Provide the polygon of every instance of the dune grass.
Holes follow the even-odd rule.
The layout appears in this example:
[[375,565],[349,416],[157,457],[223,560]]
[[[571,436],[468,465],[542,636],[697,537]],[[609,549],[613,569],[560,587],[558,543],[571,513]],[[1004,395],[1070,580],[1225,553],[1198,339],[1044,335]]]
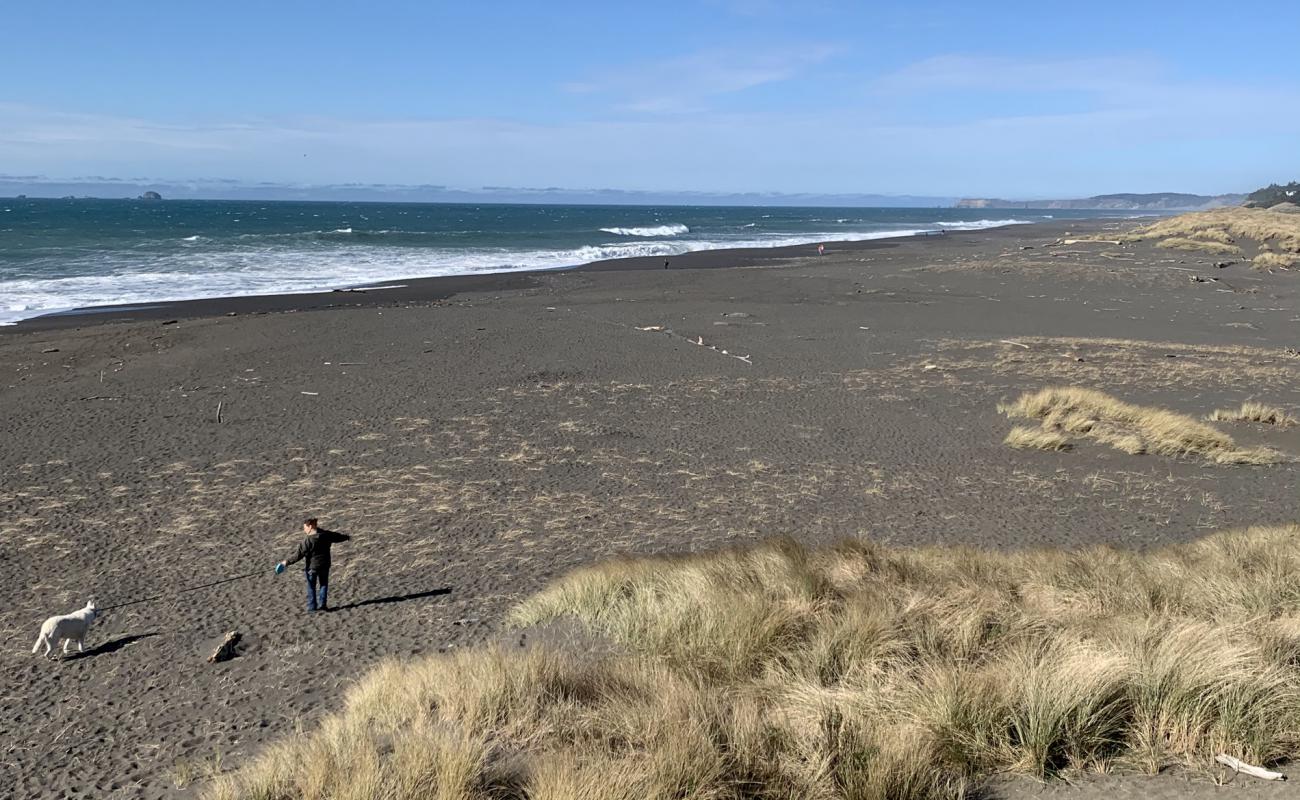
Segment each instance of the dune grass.
[[1273,764],[1300,754],[1300,525],[1223,533],[1194,543],[1146,553],[1100,548],[999,553],[958,548],[890,548],[857,539],[812,552],[790,541],[690,557],[616,561],[578,570],[517,607],[513,620],[521,626],[568,619],[610,642],[610,656],[556,649],[486,648],[383,665],[367,675],[314,731],[284,741],[208,789],[212,799],[366,798],[468,800],[495,798],[665,800],[669,798],[964,798],[996,771],[1050,777],[1113,769],[1157,771],[1172,765],[1203,769],[1221,751],[1258,764]]
[[1300,263],[1300,255],[1296,255],[1269,251],[1261,251],[1252,260],[1252,267],[1259,270],[1282,269],[1293,269]]
[[[1134,229],[1124,237],[1130,240],[1156,240],[1160,246],[1182,249],[1204,249],[1216,252],[1240,252],[1239,245],[1246,240],[1259,244],[1267,243],[1285,252],[1300,253],[1300,216],[1262,209],[1250,209],[1233,207],[1184,214],[1168,218]],[[1229,247],[1235,250],[1216,249]]]
[[1274,464],[1283,459],[1276,451],[1260,447],[1240,448],[1229,435],[1190,416],[1167,410],[1128,403],[1099,391],[1075,387],[1049,387],[1036,392],[1026,393],[1012,403],[999,404],[998,410],[1009,417],[1039,420],[1043,438],[1054,436],[1089,438],[1130,454],[1148,453],[1183,458],[1198,458],[1217,464]]
[[1209,419],[1216,421],[1251,422],[1273,425],[1280,427],[1289,427],[1296,424],[1297,420],[1281,408],[1247,400],[1237,409],[1217,409],[1209,415]]
[[1008,433],[1003,443],[1018,449],[1037,449],[1053,451],[1061,451],[1073,448],[1067,435],[1057,430],[1016,426]]
[[1239,255],[1243,252],[1240,247],[1232,244],[1182,237],[1170,237],[1157,242],[1158,247],[1183,250],[1199,250],[1221,255]]

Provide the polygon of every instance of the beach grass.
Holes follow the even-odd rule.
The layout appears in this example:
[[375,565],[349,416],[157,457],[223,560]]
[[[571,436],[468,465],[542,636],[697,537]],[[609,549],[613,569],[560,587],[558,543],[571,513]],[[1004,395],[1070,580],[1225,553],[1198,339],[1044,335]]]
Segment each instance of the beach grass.
[[1261,251],[1252,260],[1252,267],[1261,270],[1281,269],[1285,270],[1295,268],[1300,262],[1300,255],[1267,251]]
[[1018,449],[1036,449],[1054,451],[1070,450],[1072,446],[1067,435],[1057,430],[1019,426],[1015,426],[1008,434],[1004,440],[1005,444]]
[[1300,254],[1300,216],[1270,210],[1233,207],[1184,214],[1168,218],[1137,228],[1125,235],[1127,241],[1154,240],[1159,246],[1180,249],[1197,249],[1220,253],[1241,253],[1240,245],[1247,240],[1259,245],[1267,244],[1283,252]]
[[1205,240],[1182,237],[1170,237],[1157,242],[1158,247],[1183,250],[1195,250],[1204,251],[1220,255],[1238,255],[1242,253],[1241,248],[1235,245],[1211,240]]
[[1238,409],[1218,409],[1211,413],[1208,418],[1215,421],[1250,422],[1285,427],[1289,427],[1297,423],[1296,419],[1281,408],[1253,401],[1246,401]]
[[[1092,439],[1128,454],[1153,454],[1182,458],[1197,458],[1217,464],[1255,465],[1273,464],[1282,461],[1281,453],[1262,447],[1239,447],[1231,436],[1190,416],[1169,410],[1127,403],[1101,391],[1077,387],[1049,387],[1035,392],[1027,392],[1014,402],[999,404],[998,410],[1009,417],[1038,420],[1044,441],[1054,436]],[[1012,433],[1006,443],[1017,446],[1012,439],[1025,437]]]
[[687,557],[613,561],[577,570],[515,608],[513,623],[525,627],[566,620],[610,644],[605,648],[483,646],[456,654],[388,662],[361,678],[340,709],[309,732],[284,741],[209,787],[209,798],[279,800],[317,797],[468,800],[495,798],[904,798],[968,798],[995,772],[1054,778],[1108,770],[1158,771],[1174,766],[1207,771],[1218,752],[1268,766],[1300,753],[1300,525],[1220,533],[1199,541],[1144,553],[1105,548],[1002,553],[953,547],[895,548],[857,539],[813,551],[788,540]]

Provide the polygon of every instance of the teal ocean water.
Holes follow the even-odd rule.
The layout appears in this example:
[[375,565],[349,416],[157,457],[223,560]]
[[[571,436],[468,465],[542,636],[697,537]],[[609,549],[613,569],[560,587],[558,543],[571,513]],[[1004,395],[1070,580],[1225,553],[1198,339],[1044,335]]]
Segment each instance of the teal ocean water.
[[601,259],[737,247],[768,247],[836,240],[856,240],[1033,222],[1056,216],[1096,216],[1100,212],[879,208],[691,207],[402,204],[392,203],[0,199],[0,324],[71,308],[228,296],[305,292],[431,276],[569,267]]

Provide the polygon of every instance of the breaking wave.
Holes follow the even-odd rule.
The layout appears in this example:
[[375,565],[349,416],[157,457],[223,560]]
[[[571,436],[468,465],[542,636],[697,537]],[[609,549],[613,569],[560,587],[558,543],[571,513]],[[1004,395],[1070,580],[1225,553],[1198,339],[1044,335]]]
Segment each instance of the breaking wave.
[[676,236],[689,233],[691,228],[682,224],[667,224],[658,226],[636,227],[615,227],[601,228],[600,231],[621,236],[650,237]]

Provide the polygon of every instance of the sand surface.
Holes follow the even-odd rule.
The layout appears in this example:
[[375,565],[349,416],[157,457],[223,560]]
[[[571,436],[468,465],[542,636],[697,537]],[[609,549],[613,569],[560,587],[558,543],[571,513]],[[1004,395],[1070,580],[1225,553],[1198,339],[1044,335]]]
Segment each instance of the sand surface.
[[[1011,423],[996,412],[996,401],[1052,383],[1078,384],[1197,415],[1251,398],[1300,410],[1300,276],[1215,267],[1211,256],[1097,244],[1048,247],[1066,233],[1120,224],[1078,221],[887,242],[751,252],[615,264],[575,271],[411,283],[399,290],[176,304],[154,309],[34,321],[0,333],[0,675],[0,794],[21,798],[193,797],[204,773],[237,767],[266,743],[310,725],[376,662],[494,639],[511,604],[573,566],[618,554],[701,550],[786,533],[813,544],[860,533],[898,544],[955,543],[997,549],[1104,542],[1138,548],[1191,539],[1220,528],[1300,519],[1299,466],[1229,467],[1118,452],[1087,443],[1068,453],[1018,452],[1000,444]],[[1295,786],[1163,777],[1098,779],[1076,787],[1013,781],[990,787],[994,796],[1300,796]],[[329,615],[305,616],[301,570],[275,578],[270,567],[295,544],[305,514],[355,538],[336,548]],[[82,655],[50,662],[29,653],[42,619],[80,607],[92,595],[101,606],[157,598],[103,613]],[[1300,430],[1224,424],[1241,441],[1300,454]],[[228,629],[245,635],[241,655],[220,665],[205,660]],[[258,575],[183,593],[186,588],[260,571]]]

